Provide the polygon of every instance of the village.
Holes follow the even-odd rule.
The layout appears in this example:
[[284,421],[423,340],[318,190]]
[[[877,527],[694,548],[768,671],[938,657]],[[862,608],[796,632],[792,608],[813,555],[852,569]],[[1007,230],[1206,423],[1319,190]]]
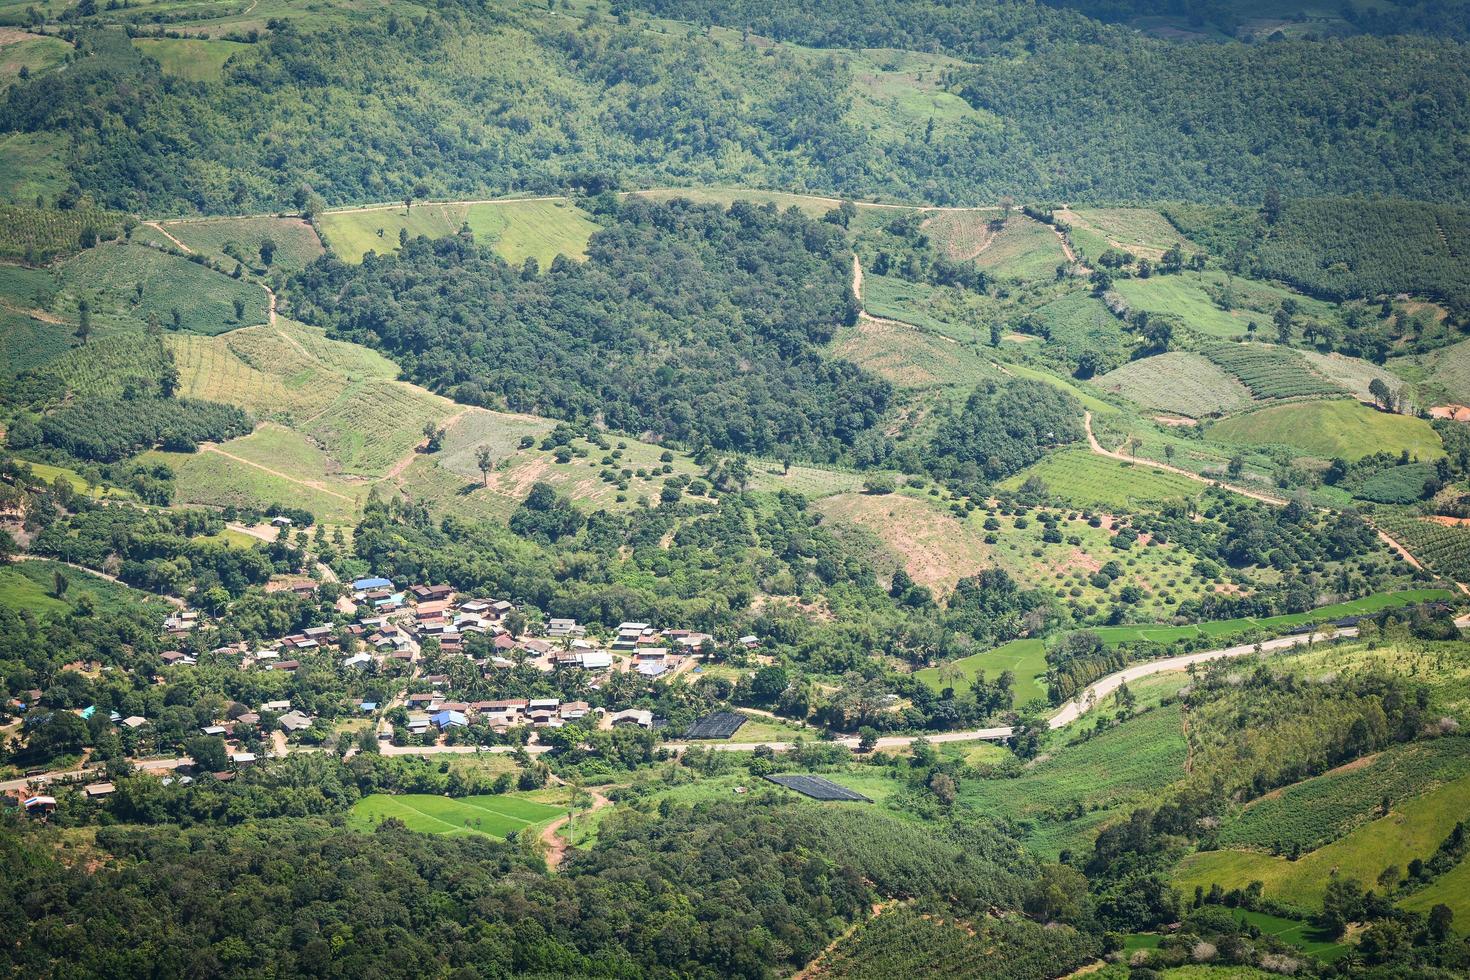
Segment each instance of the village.
[[[322,699],[267,698],[252,704],[227,700],[223,713],[188,732],[162,730],[157,719],[109,711],[107,720],[128,748],[133,771],[153,773],[166,785],[204,779],[231,782],[241,770],[296,751],[323,751],[331,741],[347,759],[371,742],[384,755],[430,755],[446,752],[525,750],[535,755],[566,743],[547,734],[575,724],[580,732],[629,728],[662,733],[668,721],[634,701],[646,701],[654,683],[696,676],[716,649],[710,633],[624,621],[610,635],[596,636],[572,618],[530,620],[508,599],[465,595],[445,584],[399,585],[386,577],[368,576],[334,587],[333,619],[262,643],[236,642],[193,653],[188,639],[216,625],[200,610],[182,607],[167,616],[162,629],[180,648],[162,652],[156,686],[177,682],[202,664],[277,680],[329,665],[350,695],[318,711]],[[73,789],[90,801],[104,801],[117,790],[106,768],[84,760],[74,771],[28,772],[24,778],[0,782],[5,805],[42,818],[57,807],[57,793]],[[470,699],[466,689],[501,686],[499,680],[516,671],[534,670],[555,688],[586,692],[582,697],[536,696]],[[169,751],[173,744],[194,744],[199,737],[218,741],[224,752],[209,761]],[[306,602],[316,599],[322,583],[305,578],[271,583],[270,591],[288,590]],[[20,718],[41,699],[42,692],[35,689],[4,707]],[[757,658],[758,638],[746,635],[736,642],[737,650]],[[93,723],[96,705],[73,709],[82,722]],[[745,718],[738,719],[716,737],[728,738]],[[99,665],[77,663],[66,668],[84,672]]]

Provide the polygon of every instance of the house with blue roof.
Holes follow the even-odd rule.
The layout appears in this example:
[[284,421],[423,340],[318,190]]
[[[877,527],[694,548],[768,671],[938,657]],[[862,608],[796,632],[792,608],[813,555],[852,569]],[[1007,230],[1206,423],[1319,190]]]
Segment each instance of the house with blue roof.
[[354,592],[361,592],[379,589],[392,588],[393,584],[391,580],[381,577],[368,577],[352,581],[352,588]]
[[431,723],[441,731],[456,727],[462,728],[468,726],[467,717],[463,712],[455,710],[443,710],[432,715],[430,719]]

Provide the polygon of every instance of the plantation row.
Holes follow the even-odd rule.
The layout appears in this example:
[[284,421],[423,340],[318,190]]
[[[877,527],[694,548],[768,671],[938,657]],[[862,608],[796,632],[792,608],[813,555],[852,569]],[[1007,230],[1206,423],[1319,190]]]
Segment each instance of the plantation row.
[[1003,980],[1064,975],[1097,955],[1095,940],[1066,926],[1050,929],[1024,919],[959,922],[943,914],[923,915],[904,905],[881,913],[836,947],[824,958],[820,975],[845,980],[885,980],[892,977],[969,976],[983,961],[985,978]]
[[88,247],[100,240],[115,239],[123,233],[124,215],[110,211],[90,209],[58,210],[6,205],[0,205],[0,258],[19,260],[35,264]]
[[1317,374],[1299,354],[1286,348],[1251,344],[1225,344],[1204,351],[1206,357],[1241,381],[1255,398],[1262,399],[1341,394],[1341,388]]
[[[75,403],[43,419],[38,428],[45,443],[83,459],[110,463],[157,446],[173,452],[192,452],[203,441],[220,442],[250,433],[253,424],[247,414],[232,406],[188,399],[145,398],[128,400],[111,398]],[[27,438],[17,439],[23,428],[18,424],[10,435],[11,445],[35,444]]]
[[1457,582],[1470,582],[1470,526],[1448,526],[1406,515],[1383,515],[1375,518],[1376,523],[1385,531],[1397,539],[1413,554],[1436,572]]

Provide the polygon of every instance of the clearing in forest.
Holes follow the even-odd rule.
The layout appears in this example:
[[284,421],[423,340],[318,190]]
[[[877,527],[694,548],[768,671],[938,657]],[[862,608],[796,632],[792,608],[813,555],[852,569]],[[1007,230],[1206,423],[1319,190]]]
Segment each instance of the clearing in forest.
[[443,835],[478,834],[502,839],[511,832],[525,832],[565,814],[564,809],[514,795],[489,795],[452,798],[427,794],[409,794],[401,795],[373,794],[358,801],[348,814],[348,825],[360,830],[371,830],[387,818],[400,819],[410,830]]
[[417,204],[406,210],[400,205],[324,212],[316,220],[325,240],[343,261],[357,263],[368,250],[383,255],[398,250],[400,230],[412,237],[440,238],[455,235],[467,224],[480,243],[489,245],[507,261],[517,265],[534,256],[544,270],[558,253],[578,260],[585,257],[588,240],[600,228],[589,215],[564,199],[508,199],[503,201],[432,203]]

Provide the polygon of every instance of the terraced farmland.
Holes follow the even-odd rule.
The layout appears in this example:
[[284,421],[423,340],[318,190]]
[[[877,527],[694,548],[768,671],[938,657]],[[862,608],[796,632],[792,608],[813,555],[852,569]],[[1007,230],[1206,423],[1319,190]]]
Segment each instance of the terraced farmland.
[[1204,352],[1206,357],[1241,381],[1258,400],[1344,393],[1343,388],[1314,371],[1302,355],[1288,348],[1259,344],[1225,344],[1209,348]]
[[1180,243],[1187,252],[1195,247],[1159,211],[1143,208],[1080,208],[1058,212],[1058,216],[1078,228],[1088,229],[1123,248],[1140,256],[1156,259],[1175,243]]
[[999,377],[999,373],[988,361],[977,355],[974,349],[933,332],[864,318],[855,327],[841,329],[829,347],[833,355],[847,359],[888,380],[900,389],[919,390],[948,385],[971,387],[983,379]]
[[1050,227],[1023,215],[1013,214],[985,248],[974,257],[974,262],[994,277],[1009,279],[1050,279],[1054,274],[1057,266],[1067,262],[1058,237]]
[[310,435],[349,473],[367,476],[381,476],[393,463],[412,451],[423,439],[422,429],[427,422],[438,422],[453,412],[453,406],[448,401],[417,387],[401,383],[373,380],[350,385],[325,411],[301,425],[302,431]]
[[1034,475],[1046,485],[1049,496],[1077,506],[1103,508],[1119,512],[1155,506],[1170,501],[1194,497],[1205,491],[1202,484],[1183,476],[1140,465],[1134,465],[1100,456],[1083,449],[1071,449],[1055,453],[1004,481],[1000,486],[1013,491]]
[[[137,244],[115,243],[86,250],[61,266],[63,313],[74,320],[80,299],[91,302],[97,325],[134,329],[145,325],[151,313],[165,326],[173,324],[176,311],[180,329],[211,335],[267,321],[268,296],[259,285],[234,279],[179,256]],[[244,305],[244,315],[236,320],[233,303],[238,298]]]
[[1286,446],[1305,455],[1326,459],[1337,457],[1354,460],[1375,452],[1406,452],[1424,462],[1443,456],[1443,444],[1429,423],[1418,418],[1381,412],[1354,401],[1309,401],[1299,403],[1275,405],[1225,419],[1210,426],[1207,435],[1210,440],[1238,446]]
[[251,269],[264,269],[260,254],[260,243],[268,238],[277,245],[270,268],[286,271],[300,270],[323,254],[324,250],[314,228],[303,219],[269,216],[182,220],[162,223],[162,228],[193,251],[205,254],[227,266],[235,261],[223,250],[232,242]]
[[1191,352],[1171,352],[1130,362],[1093,382],[1106,390],[1115,392],[1146,408],[1196,418],[1225,413],[1251,404],[1251,392],[1242,383],[1205,357]]

